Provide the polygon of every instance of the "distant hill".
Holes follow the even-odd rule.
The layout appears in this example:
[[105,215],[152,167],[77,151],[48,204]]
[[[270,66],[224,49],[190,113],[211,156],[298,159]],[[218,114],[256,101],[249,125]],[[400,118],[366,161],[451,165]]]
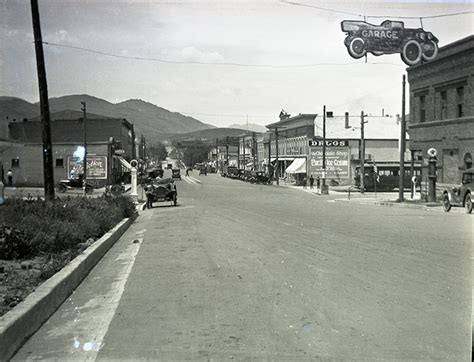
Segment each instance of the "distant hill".
[[[248,126],[248,130],[251,132],[266,133],[264,132],[268,131],[266,127],[264,126],[251,123],[249,123]],[[247,130],[247,124],[233,124],[229,126],[227,127],[229,128],[234,128]],[[272,122],[267,122],[270,123]]]
[[[177,134],[213,128],[214,126],[203,123],[192,117],[185,116],[176,112],[172,112],[145,101],[134,99],[114,104],[99,98],[87,95],[69,95],[50,99],[50,111],[52,119],[64,118],[69,119],[82,117],[81,102],[85,101],[87,113],[92,118],[110,117],[115,118],[125,118],[134,125],[137,134],[144,134],[149,144],[155,143],[166,139],[168,134]],[[14,119],[19,120],[26,118],[30,120],[37,119],[40,115],[39,105],[30,103],[19,98],[9,97],[0,97],[0,135],[5,136],[6,124]]]

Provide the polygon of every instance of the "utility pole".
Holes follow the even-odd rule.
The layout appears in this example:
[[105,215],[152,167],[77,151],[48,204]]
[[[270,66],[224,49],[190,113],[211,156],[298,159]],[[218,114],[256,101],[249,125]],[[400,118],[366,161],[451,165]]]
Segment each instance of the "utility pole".
[[401,124],[400,147],[400,164],[399,169],[400,167],[399,178],[399,202],[404,202],[404,185],[405,167],[404,156],[406,145],[406,130],[405,107],[405,75],[403,75],[402,82],[402,113]]
[[327,194],[326,185],[326,107],[324,104],[323,109],[323,150],[322,171],[321,190],[321,194]]
[[241,169],[240,164],[240,136],[238,136],[238,161],[237,159],[238,163],[238,169]]
[[256,167],[256,145],[255,132],[253,132],[252,137],[252,144],[253,162],[253,166],[254,172],[257,168]]
[[230,137],[226,136],[226,163],[228,167],[229,165],[229,138]]
[[361,112],[361,141],[360,150],[361,148],[360,157],[360,191],[363,195],[365,191],[364,179],[365,173],[365,146],[364,131],[364,127],[365,123],[367,123],[364,119],[365,117],[363,109]]
[[276,175],[276,180],[278,186],[279,184],[279,169],[278,148],[278,129],[276,126],[275,131],[275,139],[276,163],[275,167]]
[[217,173],[219,168],[218,167],[218,138],[216,138],[216,173]]
[[83,168],[83,196],[86,196],[87,171],[87,131],[86,120],[87,122],[86,113],[86,103],[85,101],[81,102],[81,103],[83,107],[82,109],[83,113],[83,143],[84,147]]
[[268,149],[268,164],[267,168],[268,176],[272,178],[273,178],[273,175],[270,174],[271,160],[271,132],[269,132]]
[[39,13],[38,0],[31,0],[32,19],[34,35],[35,48],[37,68],[40,100],[41,118],[42,131],[43,153],[43,162],[44,184],[45,200],[53,201],[55,197],[54,184],[54,174],[52,152],[51,127],[49,105],[46,74],[43,49],[42,44],[42,38]]

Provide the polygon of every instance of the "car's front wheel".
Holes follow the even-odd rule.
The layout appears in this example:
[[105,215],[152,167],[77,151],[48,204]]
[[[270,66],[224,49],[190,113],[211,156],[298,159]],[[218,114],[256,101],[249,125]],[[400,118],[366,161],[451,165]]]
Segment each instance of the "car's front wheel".
[[466,213],[470,214],[471,213],[472,213],[473,208],[473,204],[472,199],[470,194],[468,194],[465,196],[465,200],[464,202]]
[[430,61],[436,58],[438,54],[438,47],[437,43],[431,40],[430,40],[423,45],[423,49],[422,56],[423,60],[428,61]]
[[451,206],[448,195],[446,194],[444,194],[443,197],[443,207],[445,212],[449,212],[451,210]]

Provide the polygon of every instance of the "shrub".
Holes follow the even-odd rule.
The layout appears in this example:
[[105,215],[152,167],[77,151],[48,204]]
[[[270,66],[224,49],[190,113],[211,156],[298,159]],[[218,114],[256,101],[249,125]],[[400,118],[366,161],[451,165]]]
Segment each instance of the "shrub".
[[20,230],[9,227],[3,224],[0,229],[0,259],[8,260],[19,259],[23,259],[28,257],[33,254],[33,248],[26,242],[26,238]]
[[29,253],[42,252],[56,253],[73,248],[78,244],[90,238],[96,239],[100,237],[124,218],[132,216],[135,211],[135,206],[129,198],[123,196],[115,197],[81,198],[81,197],[57,199],[51,202],[38,200],[30,201],[25,201],[21,199],[7,199],[5,204],[0,208],[1,218],[5,225],[15,230],[13,234],[4,237],[0,247],[0,258],[7,256],[11,258],[22,258]]

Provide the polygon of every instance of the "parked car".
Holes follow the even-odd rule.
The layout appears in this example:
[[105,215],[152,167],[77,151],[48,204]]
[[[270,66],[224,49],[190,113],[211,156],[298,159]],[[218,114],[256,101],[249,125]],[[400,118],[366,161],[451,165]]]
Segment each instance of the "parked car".
[[146,194],[147,200],[147,207],[152,208],[154,202],[171,202],[172,206],[177,206],[177,189],[174,183],[174,178],[168,178],[164,179],[153,181],[145,187]]
[[[75,177],[71,177],[70,179],[64,179],[59,181],[56,187],[57,191],[61,193],[64,193],[69,190],[78,189],[83,189],[84,185],[83,184],[83,175],[81,174]],[[94,188],[92,184],[86,182],[85,189],[85,193],[89,194],[93,193]]]
[[341,22],[342,31],[346,32],[347,36],[344,41],[345,46],[352,57],[357,59],[362,57],[368,52],[378,56],[384,54],[400,53],[403,61],[408,65],[413,65],[418,64],[421,60],[430,61],[437,57],[438,51],[438,39],[430,32],[425,31],[421,28],[405,28],[403,21],[397,21],[385,20],[379,25],[375,25],[362,21],[345,20]]
[[451,187],[443,191],[443,206],[445,211],[449,212],[452,206],[464,207],[467,213],[471,213],[473,209],[473,204],[472,195],[474,183],[474,168],[470,168],[463,172],[462,181],[460,186]]

